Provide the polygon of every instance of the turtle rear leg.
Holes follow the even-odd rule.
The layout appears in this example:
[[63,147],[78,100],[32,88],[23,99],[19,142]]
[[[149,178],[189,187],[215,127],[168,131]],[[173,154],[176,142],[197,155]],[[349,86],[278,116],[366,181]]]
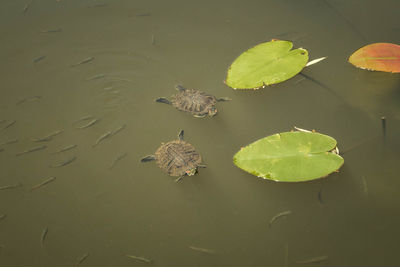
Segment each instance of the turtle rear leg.
[[156,102],[168,104],[171,104],[171,102],[167,99],[163,97],[159,97],[161,98],[158,98],[154,101]]
[[204,114],[200,115],[194,114],[193,116],[196,118],[204,118],[208,115]]
[[177,85],[175,86],[176,90],[177,90],[181,92],[185,91],[187,89],[181,85]]
[[184,134],[184,130],[181,130],[178,135],[178,139],[182,141],[183,139]]
[[175,179],[175,182],[180,182],[183,178],[185,175],[183,175]]
[[203,164],[200,164],[196,167],[201,168],[207,168],[207,165]]
[[233,99],[226,97],[219,97],[221,98],[217,98],[215,99],[219,102],[230,101]]
[[155,156],[153,155],[149,155],[141,159],[142,164],[143,163],[152,161],[156,160]]

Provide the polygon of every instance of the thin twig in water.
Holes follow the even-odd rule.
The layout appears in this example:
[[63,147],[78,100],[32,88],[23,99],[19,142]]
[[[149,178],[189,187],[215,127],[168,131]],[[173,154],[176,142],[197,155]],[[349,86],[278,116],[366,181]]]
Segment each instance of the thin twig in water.
[[54,177],[51,177],[40,183],[32,187],[30,191],[31,191],[31,192],[40,188],[54,181],[55,179],[56,181],[56,177],[52,176]]
[[10,127],[16,123],[15,119],[14,121],[12,121],[5,125],[4,127],[0,129],[0,131],[2,131]]
[[348,19],[334,7],[327,1],[329,0],[324,0],[325,4],[330,8],[340,17],[344,20],[349,27],[350,28],[359,36],[361,40],[366,42],[367,40],[363,34],[356,28],[352,22]]
[[280,213],[279,213],[272,218],[269,223],[269,227],[271,227],[274,222],[280,218],[285,217],[288,215],[289,215],[293,212],[289,211],[285,211]]
[[375,137],[370,137],[365,139],[360,142],[355,144],[356,145],[353,145],[346,149],[342,150],[341,149],[340,155],[342,155],[348,152],[365,144],[366,143],[371,141],[379,137],[377,136],[373,136]]
[[319,81],[308,75],[307,75],[302,72],[301,72],[298,74],[309,80],[315,83],[321,87],[325,89],[330,93],[340,100],[341,102],[346,103],[344,99],[337,93],[331,88]]

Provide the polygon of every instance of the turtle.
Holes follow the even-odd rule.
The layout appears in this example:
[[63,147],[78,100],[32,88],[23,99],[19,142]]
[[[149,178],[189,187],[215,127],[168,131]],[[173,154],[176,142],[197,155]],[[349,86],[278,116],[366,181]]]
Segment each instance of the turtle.
[[193,89],[186,89],[181,85],[177,85],[176,88],[179,92],[177,94],[173,95],[171,101],[163,97],[158,98],[154,101],[162,103],[173,105],[176,109],[187,112],[191,113],[195,117],[203,118],[207,116],[213,117],[218,112],[215,106],[217,102],[225,101],[229,101],[232,99],[225,97],[217,98],[214,96],[199,90]]
[[178,140],[175,140],[164,143],[158,148],[154,155],[149,155],[141,159],[141,163],[142,162],[156,161],[158,166],[166,173],[170,176],[177,176],[179,177],[174,181],[178,182],[185,176],[192,176],[197,173],[197,169],[200,167],[206,167],[205,165],[201,164],[202,160],[201,155],[195,150],[194,146],[187,142],[183,140],[184,131],[182,129],[178,135]]

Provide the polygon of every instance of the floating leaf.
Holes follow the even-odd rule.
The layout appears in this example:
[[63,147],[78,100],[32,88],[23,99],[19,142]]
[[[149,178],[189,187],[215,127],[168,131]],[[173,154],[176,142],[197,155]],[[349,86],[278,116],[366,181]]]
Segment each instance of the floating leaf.
[[308,60],[308,54],[307,50],[300,48],[291,51],[293,45],[290,41],[273,40],[272,41],[260,44],[244,52],[233,62],[228,71],[225,83],[229,86],[235,89],[257,89],[267,85],[275,84],[286,80],[298,74],[304,67]]
[[240,168],[256,176],[276,181],[291,182],[295,182],[306,181],[324,177],[337,170],[341,167],[344,162],[343,158],[334,152],[337,142],[332,137],[318,133],[310,132],[294,131],[296,132],[287,132],[275,134],[258,140],[242,149],[234,155],[233,162]]
[[396,73],[400,73],[400,45],[389,43],[375,43],[363,47],[359,49],[350,56],[348,61],[355,66],[363,69]]

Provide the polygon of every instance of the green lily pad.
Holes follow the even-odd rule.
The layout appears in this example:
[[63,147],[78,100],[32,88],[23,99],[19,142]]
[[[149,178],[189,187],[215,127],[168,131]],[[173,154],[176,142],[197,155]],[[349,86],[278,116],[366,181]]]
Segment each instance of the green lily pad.
[[235,89],[257,89],[265,86],[282,82],[298,74],[305,66],[308,60],[308,51],[302,48],[291,50],[293,46],[292,42],[279,40],[271,40],[273,41],[262,43],[249,49],[243,53],[233,62],[228,71],[225,83],[229,86]]
[[318,133],[310,132],[294,131],[296,132],[287,132],[275,134],[258,140],[248,146],[244,147],[234,155],[233,162],[240,168],[254,175],[259,177],[276,181],[293,182],[307,181],[327,176],[331,173],[336,171],[344,164],[344,159],[334,152],[337,142],[332,137]]

